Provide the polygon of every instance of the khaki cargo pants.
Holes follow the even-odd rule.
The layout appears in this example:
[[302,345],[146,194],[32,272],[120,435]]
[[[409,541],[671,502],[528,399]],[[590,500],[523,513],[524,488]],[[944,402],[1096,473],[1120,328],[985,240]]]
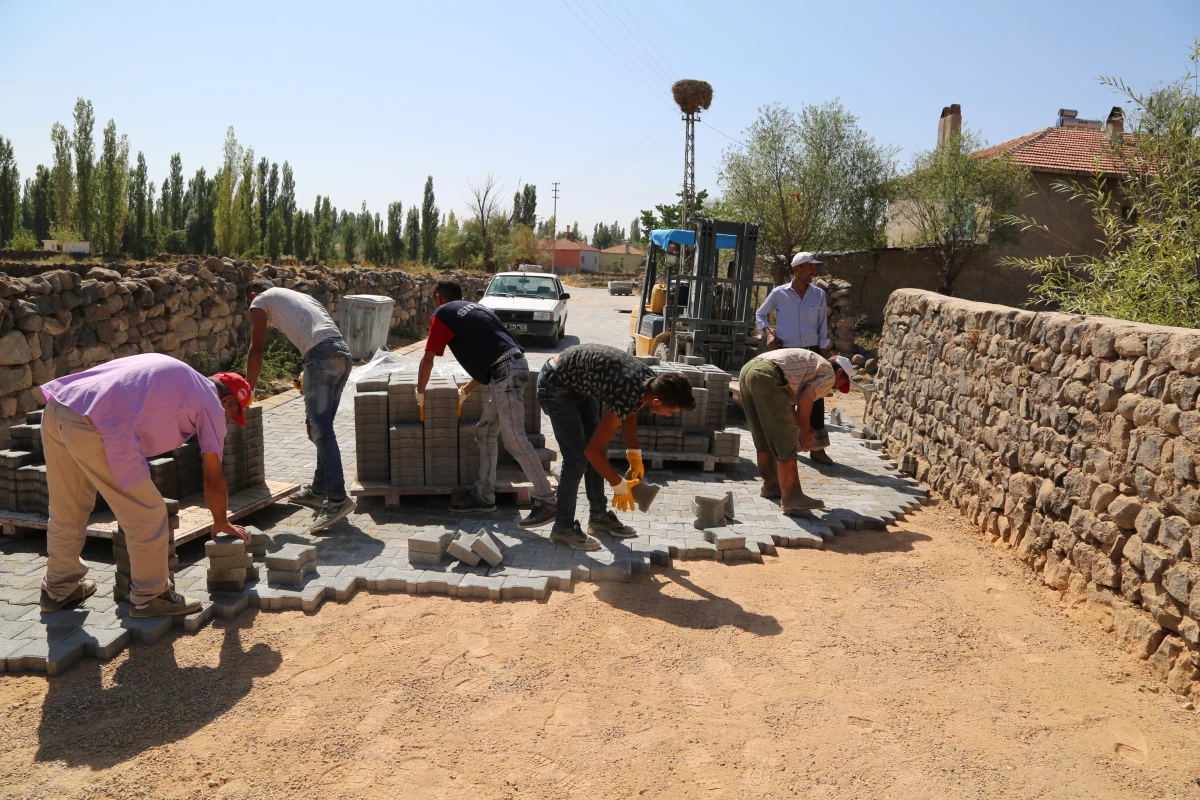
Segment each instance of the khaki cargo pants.
[[103,439],[92,423],[51,399],[44,412],[41,431],[46,463],[49,494],[49,519],[47,539],[47,568],[41,586],[53,599],[60,599],[70,594],[89,570],[79,556],[85,543],[87,522],[93,510],[97,491],[104,497],[125,533],[131,566],[130,602],[141,605],[174,586],[168,565],[169,526],[166,507],[162,496],[149,478],[127,492],[121,489],[111,472],[105,455]]

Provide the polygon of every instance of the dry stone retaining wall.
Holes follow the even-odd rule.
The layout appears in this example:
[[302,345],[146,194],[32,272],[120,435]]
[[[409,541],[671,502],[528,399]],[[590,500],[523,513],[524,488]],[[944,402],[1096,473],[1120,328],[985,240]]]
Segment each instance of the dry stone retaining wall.
[[[146,264],[129,267],[67,267],[40,271],[27,277],[13,277],[30,272],[30,265],[0,265],[0,309],[0,444],[8,444],[8,428],[42,403],[37,387],[45,382],[123,356],[156,351],[185,360],[208,373],[230,365],[239,349],[248,345],[249,323],[244,286],[258,276],[318,298],[337,320],[337,304],[345,294],[384,294],[396,299],[391,327],[423,329],[433,309],[434,275],[360,268],[330,269],[323,267],[261,267],[228,259],[208,258],[169,265]],[[486,284],[487,276],[456,272],[467,297]]]
[[1174,692],[1200,697],[1200,487],[1197,472],[1200,450],[1200,332],[1093,317],[1030,311],[954,299],[918,289],[894,291],[887,305],[874,392],[867,416],[901,466],[953,503],[999,547],[1007,547],[1071,601],[1095,603],[1122,648],[1146,660]]

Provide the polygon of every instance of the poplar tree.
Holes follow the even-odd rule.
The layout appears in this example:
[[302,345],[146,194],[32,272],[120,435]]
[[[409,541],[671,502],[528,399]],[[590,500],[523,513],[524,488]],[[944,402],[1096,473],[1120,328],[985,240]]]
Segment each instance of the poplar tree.
[[[185,221],[185,214],[183,206],[184,188],[184,182],[181,157],[179,153],[171,155],[169,178],[170,183],[169,194],[164,193],[164,201],[167,205],[166,210],[167,223],[166,230],[168,232],[182,229]],[[165,183],[163,189],[167,188]]]
[[241,164],[241,175],[239,180],[234,203],[236,214],[235,237],[235,252],[243,256],[252,254],[258,251],[260,241],[258,219],[258,207],[255,201],[256,195],[254,153],[253,148],[247,148],[244,152]]
[[416,262],[419,258],[421,244],[420,229],[420,213],[416,207],[410,207],[407,215],[405,233],[405,237],[408,247],[407,258],[411,261]]
[[233,127],[229,125],[224,145],[223,164],[217,176],[219,187],[215,219],[216,247],[219,256],[229,256],[233,251],[235,241],[236,219],[234,199],[242,156],[241,148],[237,141]]
[[0,247],[7,245],[16,233],[20,203],[20,179],[11,140],[0,136]]
[[71,216],[74,187],[73,161],[70,134],[64,126],[57,122],[52,127],[51,136],[54,152],[54,160],[51,172],[54,196],[54,226],[64,233],[70,230],[72,223]]
[[96,175],[96,198],[97,210],[96,239],[101,253],[116,253],[120,250],[128,209],[130,174],[128,163],[129,157],[129,145],[127,136],[122,135],[118,137],[114,120],[110,119],[103,132],[102,152]]
[[293,172],[286,159],[282,166],[282,181],[279,199],[279,208],[281,212],[284,225],[284,240],[283,253],[287,255],[295,254],[294,235],[294,223],[296,212],[295,186]]
[[389,263],[396,264],[404,255],[403,221],[402,206],[400,202],[389,203],[387,215],[387,247]]
[[37,167],[31,190],[32,217],[31,228],[35,237],[39,241],[50,238],[50,231],[53,224],[54,204],[53,184],[51,170],[40,164]]
[[536,194],[536,186],[529,184],[525,184],[521,193],[521,214],[516,220],[527,227],[534,228],[536,223],[536,207],[537,203]]
[[[138,151],[136,165],[132,173],[129,197],[130,210],[126,235],[127,249],[133,255],[142,259],[146,254],[145,240],[147,220],[147,206],[148,172],[143,152]],[[153,217],[153,209],[151,204],[149,216]],[[153,204],[152,195],[148,203]]]
[[348,263],[352,263],[355,259],[355,255],[357,235],[357,226],[355,216],[348,213],[342,224],[343,259]]
[[149,181],[147,192],[146,224],[145,243],[148,255],[154,254],[158,249],[158,214],[155,213],[154,201],[155,191],[155,185],[153,181]]
[[266,235],[267,218],[270,212],[270,205],[267,195],[269,184],[270,163],[268,159],[264,157],[259,161],[257,168],[257,219],[260,231],[259,241],[265,241]]
[[91,102],[79,97],[74,110],[73,144],[75,165],[75,189],[74,228],[83,241],[90,241],[94,232],[95,187],[94,182],[95,163],[93,130],[94,126],[94,115]]
[[432,176],[429,175],[425,184],[421,213],[421,259],[423,263],[431,263],[436,260],[436,237],[439,220],[439,212],[435,202]]

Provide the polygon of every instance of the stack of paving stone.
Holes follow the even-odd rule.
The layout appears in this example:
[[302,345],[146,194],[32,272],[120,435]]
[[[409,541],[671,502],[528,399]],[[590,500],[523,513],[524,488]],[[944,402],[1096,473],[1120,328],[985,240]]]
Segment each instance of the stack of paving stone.
[[740,449],[740,433],[729,431],[715,431],[712,435],[712,454],[716,456],[735,456],[739,455]]
[[419,423],[401,423],[391,425],[388,432],[389,442],[390,485],[396,487],[425,486],[424,426]]
[[[131,588],[131,567],[125,532],[119,525],[113,536],[113,555],[116,568],[113,597],[117,601],[128,600]],[[168,568],[172,573],[178,568],[178,558],[174,541],[174,532],[179,528],[179,505],[177,500],[166,500],[169,530],[171,534],[168,538]]]
[[45,464],[28,464],[16,469],[16,487],[17,511],[42,514],[48,514],[48,485],[46,468]]
[[[488,389],[487,385],[480,385],[467,395],[464,400],[459,417],[460,424],[475,423],[480,420],[486,403]],[[470,377],[462,373],[455,373],[454,378],[456,384],[460,389],[470,381]]]
[[[178,495],[166,495],[169,497],[184,498],[203,491],[203,483],[202,460],[198,443],[194,437],[179,447],[164,455],[174,459],[177,465]],[[255,405],[250,408],[260,408]]]
[[691,508],[696,518],[693,523],[694,528],[704,531],[705,539],[715,547],[715,557],[721,561],[761,560],[762,555],[760,547],[751,548],[747,543],[748,534],[753,535],[753,529],[743,524],[735,522],[735,508],[733,492],[727,492],[724,497],[715,498],[698,495],[692,501]]
[[355,419],[357,472],[360,483],[390,481],[389,398],[386,380],[369,380],[359,382],[355,396]]
[[28,451],[12,449],[0,452],[0,508],[18,510],[18,490],[17,485],[18,469],[32,463],[35,459],[35,454]]
[[451,543],[455,539],[456,531],[430,526],[411,537],[408,542],[409,563],[416,564],[439,565],[442,559]]
[[458,387],[450,377],[435,375],[428,380],[424,396],[424,445],[426,486],[456,486],[459,481],[458,458]]
[[[178,463],[176,459],[169,457],[159,457],[148,460],[151,480],[164,498],[179,499],[182,495],[180,489]],[[230,486],[231,492],[234,487]]]
[[262,406],[252,405],[245,410],[246,426],[233,422],[228,423],[222,459],[228,490],[230,494],[264,482],[265,478],[265,451],[263,437]]
[[[478,444],[475,438],[476,422],[460,422],[458,430],[458,459],[459,483],[465,486],[473,483],[477,480],[479,475],[480,457]],[[502,454],[507,454],[502,439],[498,443],[498,448]]]
[[269,583],[296,586],[303,585],[306,576],[316,572],[317,547],[313,546],[294,544],[286,545],[278,551],[266,556],[267,578]]
[[250,570],[255,569],[254,577],[258,576],[253,564],[252,556],[247,550],[246,543],[233,536],[223,534],[205,542],[205,554],[209,563],[206,575],[208,591],[240,592],[250,576]]
[[[652,357],[638,357],[638,360],[650,366],[657,372],[668,371],[679,372],[690,380],[696,402],[695,408],[669,417],[652,414],[648,409],[642,408],[638,414],[638,442],[644,457],[650,453],[682,453],[709,454],[720,456],[737,456],[739,438],[737,434],[726,431],[730,375],[710,364],[700,364],[700,357],[686,357],[686,362],[660,362]],[[624,448],[623,431],[618,428],[612,440],[611,449]]]
[[729,389],[732,378],[728,373],[711,364],[705,364],[700,368],[704,374],[704,385],[708,392],[707,430],[714,431],[723,430],[727,427],[728,417]]

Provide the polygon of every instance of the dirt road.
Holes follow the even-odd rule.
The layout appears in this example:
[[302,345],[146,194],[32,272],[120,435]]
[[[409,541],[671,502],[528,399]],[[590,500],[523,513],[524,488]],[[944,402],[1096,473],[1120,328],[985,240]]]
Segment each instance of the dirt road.
[[663,797],[960,798],[969,797],[1200,798],[1200,718],[1149,676],[1145,664],[1118,652],[1086,613],[1067,610],[1016,561],[981,545],[949,508],[929,508],[889,532],[851,533],[827,551],[782,551],[764,565],[693,562],[633,582],[552,594],[547,603],[493,603],[424,596],[361,596],[308,617],[293,611],[218,624],[168,646],[134,647],[106,665],[88,661],[53,681],[35,675],[0,677],[0,796],[119,798]]

